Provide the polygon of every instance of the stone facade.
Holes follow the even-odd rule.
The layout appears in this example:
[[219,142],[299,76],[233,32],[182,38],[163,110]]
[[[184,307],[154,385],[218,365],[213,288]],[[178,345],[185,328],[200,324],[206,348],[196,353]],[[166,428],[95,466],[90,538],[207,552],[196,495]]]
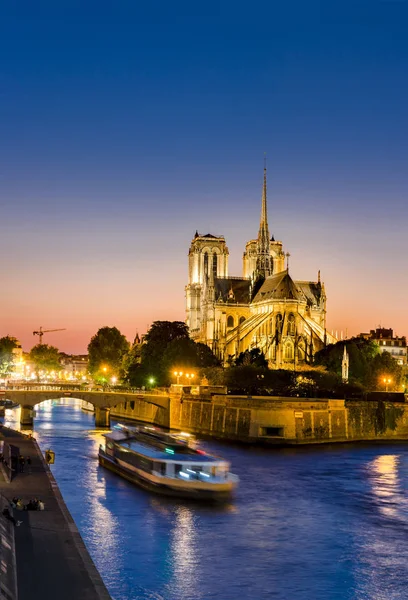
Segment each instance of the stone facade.
[[244,396],[212,395],[197,397],[184,394],[170,396],[169,410],[143,406],[141,401],[116,406],[112,411],[112,416],[161,425],[201,435],[249,443],[258,443],[274,445],[298,445],[322,443],[371,440],[408,440],[408,404],[403,402],[363,401],[351,401],[327,399],[306,399],[275,397],[252,397]]
[[293,368],[296,363],[307,363],[312,361],[313,355],[327,343],[333,343],[337,340],[326,331],[326,297],[324,285],[320,280],[320,272],[316,281],[293,281],[289,273],[289,265],[285,265],[285,258],[289,261],[289,255],[284,253],[282,243],[269,236],[267,211],[266,169],[264,169],[261,217],[258,238],[247,242],[243,256],[243,277],[231,277],[228,272],[229,253],[224,236],[196,233],[189,250],[189,280],[186,289],[186,320],[192,339],[207,344],[225,365],[244,351],[258,348],[265,354],[271,368]]

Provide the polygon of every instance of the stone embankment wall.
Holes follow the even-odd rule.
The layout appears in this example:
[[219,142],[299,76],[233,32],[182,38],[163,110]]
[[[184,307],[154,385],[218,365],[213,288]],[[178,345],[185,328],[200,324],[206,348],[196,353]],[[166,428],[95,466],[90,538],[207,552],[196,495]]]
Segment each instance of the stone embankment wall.
[[208,402],[191,399],[171,399],[171,426],[192,432],[205,434],[217,437],[254,442],[302,444],[338,441],[382,439],[408,439],[408,404],[394,403],[314,399],[302,399],[274,397],[261,397],[251,398],[224,396],[214,396]]
[[111,413],[113,417],[132,419],[183,430],[203,435],[246,442],[258,442],[274,444],[304,444],[342,441],[384,439],[408,439],[408,403],[389,403],[378,401],[352,401],[321,399],[304,399],[273,397],[245,397],[221,395],[202,397],[184,395],[183,397],[171,395],[170,414],[166,415],[166,411],[139,401],[132,404],[117,406]]
[[158,406],[150,402],[147,402],[141,395],[141,398],[136,398],[118,405],[112,408],[110,414],[112,418],[118,419],[123,418],[133,420],[137,420],[166,427],[170,427],[170,414],[168,409],[162,406]]

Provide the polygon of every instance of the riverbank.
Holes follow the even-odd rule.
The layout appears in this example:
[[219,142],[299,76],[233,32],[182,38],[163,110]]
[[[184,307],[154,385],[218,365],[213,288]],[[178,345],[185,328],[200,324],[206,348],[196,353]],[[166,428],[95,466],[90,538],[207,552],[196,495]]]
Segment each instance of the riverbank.
[[83,600],[110,600],[111,598],[87,550],[76,526],[67,508],[53,476],[42,456],[39,447],[34,439],[2,426],[0,432],[0,439],[18,448],[20,454],[31,459],[31,467],[26,466],[23,473],[14,470],[10,484],[3,475],[0,481],[0,494],[10,499],[17,495],[26,505],[31,498],[40,498],[45,505],[45,511],[14,511],[15,518],[22,521],[21,526],[15,528],[15,541],[18,595],[19,600],[32,600],[37,597],[43,600]]
[[142,400],[123,403],[111,408],[111,417],[145,422],[157,425],[181,430],[210,438],[250,444],[285,446],[384,440],[408,440],[408,403],[401,401],[399,394],[397,401],[369,400],[350,400],[317,398],[234,396],[225,394],[213,394],[197,396],[184,392],[169,395],[169,413],[165,421],[161,418],[155,418],[156,413],[150,412],[146,418],[147,400]]

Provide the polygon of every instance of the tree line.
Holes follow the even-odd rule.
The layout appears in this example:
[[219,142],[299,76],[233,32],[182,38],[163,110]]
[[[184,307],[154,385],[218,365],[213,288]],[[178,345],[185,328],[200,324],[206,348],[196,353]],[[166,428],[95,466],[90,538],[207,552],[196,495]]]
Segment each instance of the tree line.
[[[390,380],[389,389],[401,391],[406,379],[402,369],[388,352],[382,353],[375,342],[358,337],[329,345],[315,355],[313,364],[291,369],[269,369],[267,360],[259,349],[246,350],[230,360],[228,367],[223,368],[218,359],[207,345],[195,342],[190,338],[188,328],[183,321],[155,321],[141,343],[130,344],[117,327],[101,327],[91,339],[88,346],[88,368],[90,376],[96,383],[137,387],[165,387],[178,380],[174,373],[182,371],[184,375],[179,382],[186,384],[185,372],[189,371],[195,375],[194,381],[198,383],[203,379],[213,385],[226,385],[232,393],[270,395],[342,397],[346,395],[358,395],[370,390],[385,390],[384,377]],[[45,344],[36,344],[26,358],[33,364],[38,379],[41,371],[57,371],[62,368],[61,361],[65,356],[56,347]],[[0,375],[4,378],[9,377],[14,367],[14,350],[17,345],[17,339],[7,336],[0,339]],[[345,345],[349,356],[349,380],[347,384],[342,381],[342,360]]]

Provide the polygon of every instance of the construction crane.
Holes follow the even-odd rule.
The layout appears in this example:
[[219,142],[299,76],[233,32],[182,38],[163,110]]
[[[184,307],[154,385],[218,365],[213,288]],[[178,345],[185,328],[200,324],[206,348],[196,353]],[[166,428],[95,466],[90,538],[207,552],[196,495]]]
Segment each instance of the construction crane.
[[33,335],[38,335],[39,337],[39,342],[40,346],[42,344],[42,340],[44,333],[63,331],[67,329],[65,328],[56,329],[44,330],[42,328],[42,326],[41,325],[38,331],[33,331]]

